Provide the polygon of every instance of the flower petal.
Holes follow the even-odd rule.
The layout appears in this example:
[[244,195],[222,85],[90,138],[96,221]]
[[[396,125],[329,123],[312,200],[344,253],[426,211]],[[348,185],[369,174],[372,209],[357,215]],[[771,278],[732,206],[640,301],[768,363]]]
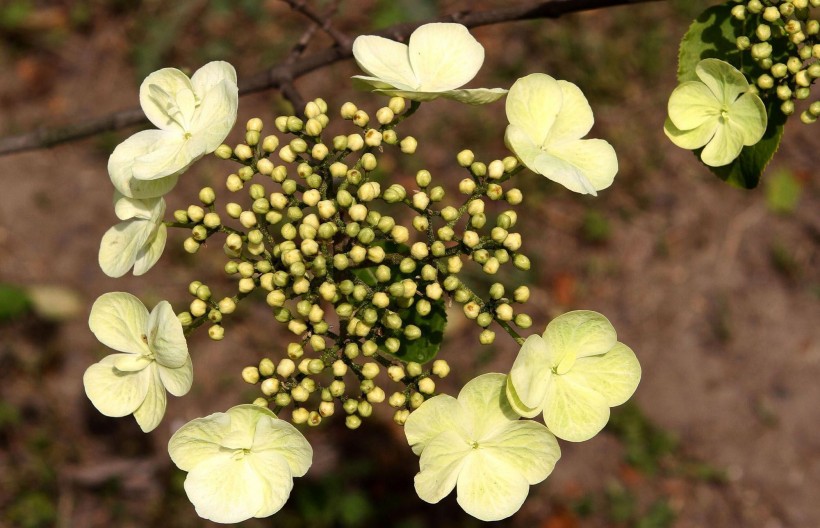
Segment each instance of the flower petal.
[[[191,140],[186,138],[182,132],[170,132],[162,131],[164,135],[162,139],[152,150],[147,153],[135,158],[132,169],[133,176],[140,180],[153,180],[167,177],[174,174],[179,174],[188,168],[198,158],[191,154]],[[198,153],[199,158],[204,155],[204,151]]]
[[415,489],[419,497],[426,502],[435,504],[448,495],[455,487],[466,458],[474,452],[471,446],[455,431],[444,431],[431,440],[420,456],[420,471],[414,478]]
[[619,342],[608,352],[602,355],[579,358],[571,369],[564,377],[569,378],[579,385],[583,385],[600,393],[606,400],[608,406],[612,407],[624,403],[635,391],[640,381],[641,375],[641,367],[633,351],[627,346]]
[[122,292],[112,292],[104,294],[97,299],[92,306],[89,318],[89,327],[99,341],[108,347],[118,351],[136,354],[140,354],[149,352],[147,345],[143,340],[145,330],[149,315],[147,310],[140,300],[128,293]]
[[150,432],[158,426],[164,415],[168,398],[160,377],[158,365],[154,362],[149,367],[142,371],[149,373],[149,384],[147,393],[145,398],[141,405],[134,412],[134,416],[138,424],[143,432]]
[[611,185],[618,170],[618,163],[617,156],[612,146],[604,140],[598,139],[587,139],[555,144],[551,144],[545,152],[567,164],[572,168],[568,171],[566,166],[559,168],[556,164],[556,170],[551,175],[545,174],[574,192],[596,195],[597,191],[605,189]]
[[162,384],[168,392],[177,397],[187,394],[192,386],[193,374],[192,362],[189,356],[181,367],[171,368],[166,367],[161,364],[157,364]]
[[408,45],[378,36],[363,35],[356,38],[353,43],[352,52],[359,67],[371,76],[382,80],[391,85],[412,88],[417,88],[419,82],[411,66],[408,54]]
[[664,125],[664,131],[666,135],[676,146],[690,150],[694,150],[705,146],[712,138],[718,125],[718,118],[708,120],[698,127],[687,131],[682,131],[676,127],[668,117]]
[[701,160],[707,165],[714,167],[726,165],[735,160],[740,154],[743,147],[743,130],[734,128],[725,123],[717,126],[714,136],[701,152]]
[[110,277],[116,278],[125,275],[134,265],[140,250],[145,246],[155,227],[151,221],[136,219],[119,223],[112,227],[103,235],[98,256],[98,263],[103,272]]
[[[202,518],[221,523],[237,523],[253,517],[263,508],[268,484],[259,474],[255,468],[255,461],[252,456],[239,457],[231,450],[224,450],[200,461],[189,472],[184,483],[184,488],[189,499],[195,507],[197,514]],[[283,466],[287,469],[285,461],[280,459],[279,464]]]
[[173,462],[183,471],[189,471],[196,465],[220,453],[222,449],[221,440],[230,430],[230,416],[226,413],[215,413],[206,417],[195,419],[185,424],[172,435],[168,445],[169,454]]
[[288,422],[276,418],[270,413],[260,417],[257,423],[254,437],[252,450],[253,454],[267,452],[275,453],[285,459],[293,476],[300,477],[306,474],[312,463],[313,452],[312,448],[301,432]]
[[609,351],[617,342],[617,333],[608,319],[600,313],[586,310],[577,310],[562,314],[549,323],[543,335],[544,338],[555,352],[555,357],[559,362],[563,355],[570,352],[574,353],[576,358],[603,354]]
[[193,135],[194,142],[197,146],[195,148],[189,145],[189,149],[197,160],[196,150],[202,149],[202,154],[212,152],[225,140],[236,121],[238,105],[238,89],[235,83],[225,80],[214,86],[204,94],[191,123],[190,131]]
[[562,100],[560,109],[543,144],[545,146],[552,142],[556,143],[583,138],[590,130],[594,123],[593,112],[584,94],[575,84],[562,80],[557,81],[561,90]]
[[254,517],[263,518],[274,514],[282,508],[288,499],[293,487],[293,478],[288,461],[281,452],[273,451],[264,451],[260,452],[252,451],[248,456],[249,462],[257,474],[259,479],[263,484],[256,489],[256,493],[261,494],[261,504],[258,510],[254,513]]
[[445,394],[441,394],[433,397],[423,403],[419,408],[412,412],[405,423],[404,430],[407,440],[414,453],[418,455],[424,451],[428,443],[443,432],[448,431],[456,432],[466,440],[470,430],[470,425],[463,408],[457,399]]
[[[367,76],[356,75],[351,77],[353,80],[354,87],[361,90],[369,90],[373,89],[373,91],[389,90],[393,90],[395,89],[399,91],[405,90],[409,93],[418,93],[413,91],[411,86],[396,82],[390,83],[386,82],[380,78]],[[393,96],[392,92],[387,94]]]
[[150,371],[146,369],[134,372],[125,372],[117,370],[114,365],[120,358],[133,356],[126,354],[113,354],[90,366],[84,373],[83,382],[86,394],[96,409],[104,415],[112,417],[121,417],[133,413],[144,401],[149,388],[150,380]]
[[712,121],[720,115],[722,108],[721,103],[706,85],[697,81],[689,81],[683,83],[674,89],[669,99],[667,107],[670,119],[677,129],[690,130]]
[[157,362],[166,367],[175,368],[182,366],[189,358],[188,349],[181,323],[175,314],[170,304],[166,301],[160,301],[153,309],[149,317],[146,327],[149,333],[148,338],[149,347],[154,352]]
[[536,147],[540,147],[544,142],[561,108],[563,100],[561,85],[553,77],[543,74],[531,74],[517,80],[510,89],[506,101],[506,113],[509,123],[521,129]]
[[[152,73],[145,78],[140,87],[140,104],[148,119],[158,128],[162,130],[168,130],[183,131],[177,120],[176,96],[179,92],[192,91],[193,87],[189,78],[179,70],[174,68],[164,68]],[[157,89],[165,94],[159,97]]]
[[518,420],[519,416],[512,409],[506,397],[505,391],[507,375],[498,373],[489,373],[478,376],[466,383],[459,393],[458,399],[470,423],[471,438],[478,440],[494,434],[497,430],[506,426],[512,421]]
[[455,100],[462,103],[476,105],[491,103],[505,96],[509,91],[501,88],[494,88],[490,89],[484,88],[477,88],[475,89],[458,89],[441,92],[441,96],[445,98]]
[[164,195],[171,191],[178,181],[178,175],[174,174],[155,180],[138,180],[133,175],[133,167],[135,159],[153,150],[158,143],[166,137],[164,131],[154,130],[146,130],[137,133],[128,138],[116,147],[109,158],[108,165],[108,170],[110,178],[117,191],[128,197],[139,199],[159,197]]
[[720,104],[729,106],[742,94],[747,92],[749,88],[748,82],[742,73],[727,62],[713,58],[709,58],[700,61],[695,69],[696,74],[709,89]]
[[497,449],[479,449],[473,451],[462,468],[457,482],[457,501],[464,511],[482,521],[492,521],[504,519],[517,512],[526,499],[529,489],[527,479],[519,472],[517,467],[508,465],[507,461],[496,457]]
[[592,389],[575,381],[572,377],[555,375],[552,380],[545,400],[544,413],[545,424],[554,435],[564,440],[578,442],[590,439],[598,433],[605,425],[609,419],[610,409],[604,396]]
[[750,93],[746,93],[738,98],[730,108],[729,113],[729,125],[733,128],[738,130],[742,135],[743,144],[748,146],[753,145],[761,140],[766,130],[768,118],[764,104],[758,95]]
[[164,211],[165,207],[164,199],[160,198],[138,199],[129,198],[115,191],[114,196],[114,207],[115,215],[121,220],[129,220],[133,219],[148,220],[152,219],[160,209]]
[[160,224],[153,239],[151,240],[138,251],[135,259],[133,272],[135,276],[143,275],[153,267],[162,255],[167,239],[167,228],[164,224]]
[[549,346],[541,336],[531,335],[524,342],[512,366],[507,382],[507,396],[514,410],[520,415],[526,418],[531,418],[537,415],[541,411],[549,383],[553,359]]
[[230,63],[223,61],[212,61],[199,68],[191,77],[191,82],[194,92],[200,101],[208,91],[223,81],[227,81],[233,85],[237,85],[237,75],[235,69]]
[[409,61],[418,83],[418,91],[440,92],[460,87],[474,78],[484,61],[484,49],[463,25],[454,23],[429,23],[419,27],[411,34],[408,44]]
[[481,448],[508,467],[520,473],[527,481],[531,485],[537,484],[548,477],[561,455],[560,448],[554,435],[543,425],[537,422],[529,420],[522,420],[509,423],[499,434],[487,440],[481,441]]

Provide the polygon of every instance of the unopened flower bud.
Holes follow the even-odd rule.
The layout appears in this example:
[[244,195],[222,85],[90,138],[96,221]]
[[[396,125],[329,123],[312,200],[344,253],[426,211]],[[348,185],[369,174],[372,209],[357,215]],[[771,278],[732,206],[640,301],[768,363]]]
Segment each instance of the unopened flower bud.
[[418,144],[416,139],[411,136],[407,136],[400,141],[400,149],[402,153],[408,154],[412,154],[416,151]]
[[256,384],[259,380],[259,372],[257,367],[253,366],[247,366],[242,371],[242,377],[245,382],[249,384]]

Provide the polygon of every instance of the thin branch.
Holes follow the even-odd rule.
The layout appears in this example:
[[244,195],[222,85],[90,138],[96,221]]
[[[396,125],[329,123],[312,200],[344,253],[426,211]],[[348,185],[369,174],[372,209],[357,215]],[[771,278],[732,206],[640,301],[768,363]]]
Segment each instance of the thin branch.
[[333,39],[337,46],[344,48],[351,48],[353,39],[348,36],[331,25],[331,17],[335,12],[337,7],[335,3],[331,8],[328,13],[324,15],[320,15],[314,11],[306,4],[305,0],[282,0],[286,3],[294,10],[302,14],[315,23],[328,35]]
[[[550,0],[476,12],[461,12],[430,20],[396,25],[374,33],[377,35],[403,41],[419,26],[431,22],[458,22],[470,28],[507,22],[559,17],[571,13],[602,8],[655,2],[660,0]],[[125,110],[60,127],[41,127],[30,133],[0,139],[0,156],[17,152],[49,147],[106,132],[148,123],[139,106]],[[266,71],[240,81],[239,91],[240,96],[270,89],[280,89],[306,74],[352,56],[350,42],[344,46],[335,44],[330,48],[307,55],[297,62],[277,65]]]

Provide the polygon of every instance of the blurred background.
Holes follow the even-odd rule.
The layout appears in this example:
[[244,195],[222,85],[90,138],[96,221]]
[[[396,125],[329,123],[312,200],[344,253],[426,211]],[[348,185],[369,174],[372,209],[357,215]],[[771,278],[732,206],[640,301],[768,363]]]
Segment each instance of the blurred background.
[[[519,513],[499,526],[554,528],[595,527],[820,527],[820,383],[820,187],[817,131],[793,119],[759,189],[744,192],[717,181],[692,155],[669,144],[662,132],[667,97],[675,85],[677,44],[693,18],[713,1],[675,0],[582,13],[553,20],[508,23],[472,30],[486,48],[485,66],[471,86],[508,87],[519,76],[539,71],[580,85],[597,117],[591,137],[607,138],[619,155],[620,171],[613,186],[595,198],[579,196],[528,172],[517,179],[525,197],[518,219],[533,269],[509,279],[532,284],[533,333],[563,311],[582,308],[604,312],[641,361],[644,378],[632,400],[616,410],[605,432],[583,444],[562,443],[563,456],[551,477],[533,489]],[[82,371],[107,353],[86,327],[91,302],[106,291],[133,291],[150,306],[162,298],[185,310],[188,282],[198,278],[229,292],[234,286],[221,276],[222,248],[212,247],[192,258],[180,247],[187,234],[173,229],[161,262],[144,277],[107,278],[97,266],[101,235],[115,222],[105,162],[113,147],[138,129],[134,128],[0,159],[0,527],[211,527],[196,516],[181,487],[185,476],[167,458],[167,439],[183,422],[253,400],[257,389],[241,382],[240,370],[266,356],[280,358],[288,338],[256,298],[226,325],[226,340],[214,344],[200,331],[189,340],[196,382],[186,398],[170,398],[165,420],[152,434],[142,434],[132,418],[112,419],[100,415],[83,395]],[[0,136],[24,133],[37,126],[65,124],[135,106],[141,78],[160,67],[174,66],[192,71],[211,59],[229,60],[243,79],[283,61],[311,23],[282,2],[267,0],[143,0],[1,0],[0,11]],[[272,518],[241,523],[246,527],[480,526],[457,507],[454,494],[433,507],[418,499],[411,484],[419,463],[386,412],[351,434],[337,418],[307,432],[316,454],[309,476],[298,479],[287,507]],[[381,166],[409,188],[420,163],[450,190],[463,176],[454,154],[469,147],[485,162],[505,155],[503,103],[477,109],[439,100],[423,107],[403,129],[420,139],[419,155],[406,159],[383,156]],[[421,20],[462,10],[504,8],[506,1],[344,0],[332,22],[351,37],[404,21]],[[478,344],[478,330],[455,309],[440,356],[459,367],[438,387],[452,394],[479,371],[508,371],[518,347],[501,331],[491,347]],[[300,78],[295,85],[306,98],[324,97],[334,109],[350,99],[372,114],[384,100],[351,90],[348,77],[359,72],[350,60]],[[212,184],[224,204],[227,163],[207,158],[188,171],[169,198],[169,211],[195,203],[198,188]],[[246,120],[257,115],[271,127],[274,116],[293,111],[277,91],[242,97],[236,129],[227,142],[238,143]],[[318,30],[305,52],[325,48],[331,41]],[[486,291],[489,281],[476,272],[473,280]],[[308,1],[320,13],[330,4]]]

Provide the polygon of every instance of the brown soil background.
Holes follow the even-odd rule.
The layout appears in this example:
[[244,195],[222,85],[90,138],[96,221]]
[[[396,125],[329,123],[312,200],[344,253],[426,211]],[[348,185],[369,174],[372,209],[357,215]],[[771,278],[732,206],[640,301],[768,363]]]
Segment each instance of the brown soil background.
[[[595,199],[575,196],[535,176],[520,176],[525,199],[520,215],[525,247],[533,260],[531,313],[535,332],[562,311],[584,307],[605,313],[642,362],[643,379],[628,412],[640,412],[638,438],[616,427],[583,444],[562,443],[563,456],[551,478],[534,488],[520,513],[499,525],[562,528],[581,526],[637,526],[803,528],[820,526],[820,307],[818,130],[793,120],[767,176],[789,170],[802,186],[795,210],[780,215],[767,206],[766,185],[750,192],[732,188],[715,179],[691,154],[671,146],[662,133],[666,100],[675,83],[676,46],[689,21],[710,2],[679,1],[604,10],[548,21],[503,24],[473,31],[488,51],[485,67],[472,86],[508,86],[515,77],[539,70],[577,83],[588,95],[597,120],[591,137],[607,138],[618,152],[621,168],[614,186]],[[123,132],[2,158],[0,168],[0,283],[68,288],[82,299],[79,313],[54,323],[32,314],[0,324],[0,527],[203,526],[180,489],[183,476],[167,458],[166,441],[181,423],[255,398],[238,374],[243,366],[281,353],[287,338],[262,309],[244,311],[219,344],[199,332],[189,340],[197,381],[189,396],[170,399],[166,418],[155,432],[143,436],[132,419],[102,418],[84,397],[81,380],[84,369],[106,353],[87,330],[87,313],[96,296],[116,289],[138,294],[150,306],[162,297],[184,309],[187,282],[199,277],[230,291],[220,275],[222,257],[217,246],[191,260],[180,250],[185,234],[173,231],[161,262],[144,277],[106,278],[95,263],[100,237],[115,221],[105,163],[111,148],[134,131]],[[65,2],[42,1],[16,27],[4,22],[0,43],[0,134],[21,133],[36,125],[64,123],[135,106],[142,65],[195,67],[215,57],[233,61],[242,78],[282,59],[308,23],[279,2]],[[474,526],[450,497],[437,506],[424,505],[411,490],[417,461],[403,442],[401,430],[385,415],[348,434],[336,420],[308,433],[317,455],[309,477],[298,480],[289,507],[272,519],[243,523],[249,526]],[[414,124],[425,166],[450,188],[461,178],[453,155],[469,145],[485,161],[503,155],[503,105],[474,110],[441,101],[423,106]],[[493,347],[480,347],[474,329],[454,310],[442,355],[455,365],[451,390],[480,371],[507,371],[518,347],[500,332]],[[343,2],[336,25],[353,36],[401,16],[411,19],[462,9],[502,6],[505,2],[352,2]],[[307,97],[323,96],[336,108],[349,97],[373,113],[379,100],[348,88],[354,65],[347,61],[298,80],[297,86]],[[198,187],[213,184],[224,204],[226,165],[207,159],[186,174],[169,200],[169,211],[195,201]],[[278,94],[272,92],[241,98],[238,124],[257,114],[270,124],[285,105]],[[650,465],[636,466],[624,457],[646,438],[674,439],[674,446],[647,456]],[[597,218],[610,232],[596,241],[588,231]],[[409,184],[415,169],[397,165],[398,178]],[[318,33],[310,50],[328,44]],[[77,23],[77,5],[88,8]]]

